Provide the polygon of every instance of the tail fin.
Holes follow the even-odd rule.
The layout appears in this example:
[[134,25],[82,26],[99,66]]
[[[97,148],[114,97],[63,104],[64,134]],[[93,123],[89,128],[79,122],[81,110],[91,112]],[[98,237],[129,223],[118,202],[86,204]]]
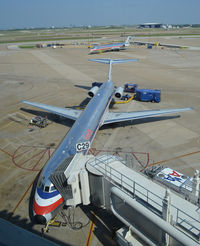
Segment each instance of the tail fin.
[[113,64],[124,63],[131,62],[135,62],[139,60],[137,59],[113,59],[115,60],[109,59],[89,59],[89,61],[92,61],[100,63],[109,64],[110,66],[109,68],[108,81],[111,81],[112,65]]
[[125,45],[126,47],[130,45],[129,40],[133,37],[129,36],[128,36],[125,42]]

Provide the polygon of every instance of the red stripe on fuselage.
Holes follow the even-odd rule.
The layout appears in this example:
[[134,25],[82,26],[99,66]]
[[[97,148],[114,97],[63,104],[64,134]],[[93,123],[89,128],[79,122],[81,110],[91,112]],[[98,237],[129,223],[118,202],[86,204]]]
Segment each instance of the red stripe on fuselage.
[[54,203],[48,206],[39,206],[36,202],[34,198],[33,209],[35,213],[35,214],[40,215],[44,215],[49,213],[56,209],[63,201],[63,198],[62,197]]
[[124,46],[122,45],[119,46],[119,45],[116,46],[105,47],[101,47],[97,49],[95,49],[95,48],[91,50],[91,52],[101,50],[107,50],[115,48],[120,48]]

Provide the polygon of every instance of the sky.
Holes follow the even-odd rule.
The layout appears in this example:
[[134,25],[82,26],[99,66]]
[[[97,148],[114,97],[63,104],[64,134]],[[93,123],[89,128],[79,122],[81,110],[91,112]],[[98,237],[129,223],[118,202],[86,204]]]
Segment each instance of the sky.
[[48,27],[52,26],[59,27],[74,25],[78,26],[85,25],[133,25],[148,22],[157,22],[165,24],[200,24],[200,0],[70,0],[0,0],[0,29],[35,27]]

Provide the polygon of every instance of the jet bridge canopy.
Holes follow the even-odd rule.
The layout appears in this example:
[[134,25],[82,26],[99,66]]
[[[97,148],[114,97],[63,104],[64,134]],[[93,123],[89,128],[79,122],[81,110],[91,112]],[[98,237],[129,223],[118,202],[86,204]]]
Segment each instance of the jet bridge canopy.
[[58,166],[58,168],[52,173],[50,177],[51,181],[55,186],[64,199],[65,200],[72,198],[72,194],[71,187],[72,186],[68,185],[66,177],[64,173],[65,171],[72,161],[75,155],[71,155],[73,156],[69,156],[66,160],[64,160],[62,164]]

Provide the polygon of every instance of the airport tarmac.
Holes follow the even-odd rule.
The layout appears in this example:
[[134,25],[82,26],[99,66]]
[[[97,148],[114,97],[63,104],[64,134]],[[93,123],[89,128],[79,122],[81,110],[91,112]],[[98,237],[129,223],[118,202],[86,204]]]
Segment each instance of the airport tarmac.
[[[30,49],[8,50],[4,45],[0,45],[0,97],[1,101],[0,110],[1,115],[0,124],[0,209],[0,217],[5,218],[16,224],[36,233],[40,233],[42,226],[32,224],[29,217],[29,203],[33,183],[40,170],[73,124],[71,120],[62,119],[20,103],[22,99],[63,107],[71,107],[79,105],[87,98],[87,88],[95,81],[105,81],[107,77],[108,67],[104,64],[89,62],[88,59],[95,58],[116,58],[125,59],[140,58],[137,63],[114,65],[112,78],[117,86],[122,86],[127,82],[137,83],[139,88],[161,89],[161,100],[160,104],[134,101],[123,105],[113,105],[112,111],[137,111],[141,110],[186,107],[193,107],[193,111],[184,112],[179,115],[142,120],[137,120],[126,123],[119,123],[104,127],[98,132],[92,145],[92,149],[121,153],[128,152],[133,154],[135,168],[140,170],[147,166],[163,164],[192,177],[195,170],[200,168],[200,57],[200,51],[195,51],[154,47],[153,49],[131,46],[126,51],[92,55],[88,55],[88,49],[80,46],[53,49],[49,48],[39,49]],[[113,232],[118,226],[113,216],[99,209],[90,206],[88,207],[79,207],[74,210],[64,210],[65,214],[57,216],[59,221],[64,222],[68,219],[68,223],[60,227],[51,227],[50,232],[44,235],[61,245],[117,245],[112,238]],[[47,116],[52,123],[45,128],[29,127],[28,122],[33,115]],[[73,228],[73,221],[69,222],[69,217],[76,222],[77,228]],[[197,46],[198,39],[193,38],[192,45]],[[183,37],[180,44],[184,43]]]

